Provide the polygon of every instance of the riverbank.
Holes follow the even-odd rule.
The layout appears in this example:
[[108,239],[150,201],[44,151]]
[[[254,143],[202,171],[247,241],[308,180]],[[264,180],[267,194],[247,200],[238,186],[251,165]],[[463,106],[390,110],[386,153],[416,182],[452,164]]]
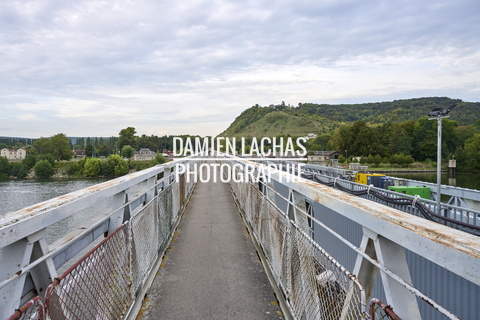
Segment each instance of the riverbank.
[[92,158],[88,158],[77,160],[50,162],[46,164],[50,167],[48,175],[39,175],[36,171],[35,166],[30,168],[22,166],[22,163],[17,162],[20,166],[22,170],[13,170],[13,165],[7,163],[7,167],[4,174],[0,174],[0,181],[17,180],[52,179],[67,179],[112,178],[146,169],[160,163],[166,162],[164,158],[152,161],[146,161],[124,160],[117,156],[113,161],[110,157],[105,159]]

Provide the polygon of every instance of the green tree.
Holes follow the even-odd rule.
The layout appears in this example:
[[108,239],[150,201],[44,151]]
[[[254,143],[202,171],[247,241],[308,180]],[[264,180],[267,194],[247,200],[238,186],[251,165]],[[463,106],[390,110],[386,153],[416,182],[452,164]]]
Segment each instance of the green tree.
[[465,141],[463,162],[463,166],[469,171],[480,172],[480,133],[478,133],[473,136]]
[[69,161],[67,167],[66,166],[66,171],[69,176],[76,176],[81,175],[82,171],[82,168],[80,164],[80,161]]
[[85,150],[86,155],[89,157],[93,157],[94,155],[94,147],[92,143],[87,139],[87,144]]
[[11,171],[11,175],[14,177],[22,179],[26,177],[28,173],[27,169],[24,166],[21,162],[15,162],[12,167]]
[[378,144],[376,139],[372,139],[375,135],[374,130],[363,121],[357,121],[350,125],[345,125],[335,130],[330,140],[330,144],[333,149],[342,152],[348,149],[348,154],[356,156],[367,156],[370,154],[374,154],[378,149]]
[[0,157],[0,179],[8,179],[9,176],[11,171],[11,165],[7,158],[5,157]]
[[32,153],[27,153],[26,157],[22,162],[26,169],[28,170],[34,167],[34,166],[36,162],[36,155]]
[[54,172],[52,164],[47,160],[41,160],[37,162],[33,168],[34,170],[35,176],[39,178],[44,179],[50,178],[53,174]]
[[[426,160],[427,158],[436,159],[437,155],[437,127],[438,125],[436,120],[430,120],[426,117],[423,117],[416,122],[414,126],[413,136],[414,138],[414,146],[413,155],[415,159],[422,161]],[[449,155],[454,153],[457,147],[458,141],[456,128],[458,127],[458,122],[447,119],[442,119],[442,158],[444,159],[449,157]]]
[[118,162],[115,167],[115,175],[117,176],[121,176],[127,174],[129,170],[128,163],[120,157],[118,155],[114,155],[114,156],[119,158]]
[[114,177],[115,175],[115,167],[116,163],[109,157],[105,160],[101,161],[101,175],[107,177]]
[[392,123],[391,128],[391,133],[389,137],[388,144],[389,156],[396,153],[401,154],[411,154],[413,150],[413,134],[415,123],[414,121],[407,121],[402,123]]
[[102,161],[101,162],[101,174],[106,177],[111,177],[120,176],[128,173],[128,165],[126,161],[122,159],[119,155],[110,155],[106,160]]
[[68,160],[72,158],[73,156],[71,141],[65,134],[61,133],[60,133],[53,136],[52,136],[51,140],[53,148],[53,155],[57,161],[60,160]]
[[43,138],[41,138],[37,140],[33,143],[33,147],[37,150],[38,154],[48,154],[48,153],[53,155],[54,153],[54,147],[51,139],[42,137]]
[[49,154],[41,154],[36,157],[36,162],[43,160],[47,160],[52,166],[52,168],[55,164],[55,159],[53,155],[48,153]]
[[159,142],[158,137],[153,136],[146,136],[144,133],[143,135],[137,138],[136,141],[136,149],[147,148],[148,148],[153,151],[155,151],[159,149]]
[[402,165],[407,166],[413,163],[414,161],[413,157],[410,155],[403,155],[402,153],[401,163]]
[[36,150],[37,150],[38,154],[52,154],[55,160],[70,160],[73,156],[72,148],[70,139],[66,137],[66,135],[62,133],[55,135],[50,138],[41,138],[35,141],[33,145]]
[[136,139],[135,135],[136,131],[134,127],[128,127],[124,129],[122,129],[119,133],[119,138],[117,142],[117,146],[118,150],[122,150],[123,147],[127,145],[134,146],[135,146]]
[[85,138],[79,138],[78,140],[77,138],[76,145],[78,145],[78,149],[76,150],[84,150],[85,148]]
[[121,150],[121,156],[125,158],[132,158],[134,154],[134,148],[129,145],[124,145]]
[[88,158],[86,161],[83,171],[84,172],[84,176],[88,177],[92,177],[97,176],[100,174],[101,170],[101,163],[99,159],[97,158]]
[[108,146],[104,144],[100,144],[97,149],[98,155],[100,156],[107,157],[111,152]]
[[151,165],[154,166],[152,165],[162,164],[166,162],[166,160],[164,156],[160,153],[156,153],[155,158],[151,160]]
[[379,154],[376,154],[374,157],[373,155],[372,162],[377,168],[380,164],[381,162],[382,164],[382,158]]

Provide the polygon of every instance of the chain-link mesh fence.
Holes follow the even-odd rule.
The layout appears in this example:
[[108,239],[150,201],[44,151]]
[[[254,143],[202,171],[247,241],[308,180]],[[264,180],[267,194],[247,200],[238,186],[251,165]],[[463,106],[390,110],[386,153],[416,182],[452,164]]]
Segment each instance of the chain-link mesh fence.
[[139,211],[128,221],[105,239],[49,286],[45,295],[46,313],[52,319],[83,319],[87,320],[96,319],[102,320],[113,319],[122,319],[136,298],[143,299],[137,296],[139,291],[143,286],[153,267],[171,238],[181,210],[186,204],[179,201],[186,201],[193,188],[194,182],[184,182],[184,176],[180,176],[179,180],[163,190]]
[[154,264],[158,256],[158,250],[159,246],[158,237],[159,222],[158,207],[158,198],[155,198],[136,215],[131,218],[129,225],[130,225],[132,245],[131,260],[132,272],[132,294],[135,294],[139,287],[142,285],[145,278]]
[[45,299],[47,311],[51,319],[120,319],[126,311],[130,303],[130,289],[131,285],[129,241],[128,229],[124,224],[105,239],[51,284],[47,290]]
[[232,183],[231,188],[255,237],[259,243],[268,262],[272,273],[280,285],[284,295],[294,317],[298,319],[365,319],[366,315],[363,310],[365,305],[363,289],[358,281],[337,262],[321,248],[302,230],[293,222],[274,204],[266,198],[264,194],[251,184],[247,183]]
[[35,297],[29,301],[21,308],[17,310],[13,315],[8,318],[8,320],[41,320],[45,319],[45,312],[43,303],[40,297]]

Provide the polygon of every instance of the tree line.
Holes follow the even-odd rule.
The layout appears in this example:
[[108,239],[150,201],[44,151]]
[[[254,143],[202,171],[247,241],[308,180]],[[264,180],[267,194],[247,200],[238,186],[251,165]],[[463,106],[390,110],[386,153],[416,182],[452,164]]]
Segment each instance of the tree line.
[[[56,171],[63,171],[66,175],[76,177],[105,177],[110,178],[126,174],[131,170],[141,170],[154,165],[165,162],[165,158],[161,154],[162,148],[170,148],[174,136],[161,138],[154,136],[148,137],[144,134],[140,137],[135,136],[136,131],[131,126],[120,131],[119,137],[103,138],[76,138],[76,143],[72,145],[72,139],[61,133],[48,138],[31,139],[32,145],[26,145],[22,143],[25,139],[6,138],[0,144],[0,148],[19,148],[24,147],[27,151],[26,158],[19,162],[10,162],[4,157],[0,157],[0,180],[10,177],[25,178],[32,168],[37,178],[50,178]],[[134,151],[142,148],[149,148],[157,154],[153,160],[147,163],[134,162],[124,159],[133,157]],[[87,157],[78,161],[70,161],[74,156],[73,150],[86,150]]]
[[[308,150],[336,150],[344,156],[354,156],[375,158],[377,163],[391,163],[421,161],[436,161],[437,155],[437,120],[428,120],[428,116],[415,121],[410,120],[396,123],[370,124],[364,121],[358,121],[340,126],[332,132],[320,135],[316,138],[308,141]],[[480,172],[480,119],[468,126],[459,126],[457,121],[446,119],[442,119],[442,160],[456,159],[458,170],[466,172]]]

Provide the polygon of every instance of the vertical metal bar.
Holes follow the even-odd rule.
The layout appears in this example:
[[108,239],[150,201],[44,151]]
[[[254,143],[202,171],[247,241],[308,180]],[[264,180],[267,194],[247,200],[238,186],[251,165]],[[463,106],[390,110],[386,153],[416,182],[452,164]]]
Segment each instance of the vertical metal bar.
[[[57,275],[57,272],[51,257],[49,257],[42,263],[41,263],[31,270],[30,273],[36,290],[39,295],[43,296],[47,288]],[[31,261],[33,261],[40,258],[44,255],[48,253],[49,249],[46,239],[46,229],[43,229],[28,237],[27,238],[28,242],[33,244]]]
[[[287,204],[287,211],[289,218],[296,222],[303,231],[308,234],[310,233],[310,229],[308,223],[306,215],[303,214],[303,212],[306,212],[306,207],[305,196],[296,191],[292,189],[289,189],[289,200]],[[300,210],[300,212],[296,211]]]
[[[352,273],[357,275],[357,277],[364,287],[366,296],[366,301],[370,299],[373,291],[375,282],[377,278],[378,269],[361,255],[357,254],[356,262]],[[373,259],[377,259],[373,241],[377,238],[377,234],[364,227],[363,228],[363,235],[359,249]]]
[[437,200],[436,198],[437,204],[437,214],[441,214],[441,158],[442,136],[442,118],[443,117],[439,116],[437,117],[438,123],[438,130],[437,134],[438,138],[437,145]]
[[[388,304],[393,306],[399,316],[405,319],[421,319],[418,303],[414,294],[401,284],[394,280],[381,270],[382,281]],[[408,265],[406,260],[405,251],[403,247],[379,235],[374,242],[376,254],[380,262],[388,269],[403,279],[406,283],[412,283]]]
[[151,190],[149,190],[147,191],[146,196],[145,203],[147,203],[152,200],[156,193],[155,188],[154,188],[157,182],[157,177],[156,175],[147,179],[147,188]]

